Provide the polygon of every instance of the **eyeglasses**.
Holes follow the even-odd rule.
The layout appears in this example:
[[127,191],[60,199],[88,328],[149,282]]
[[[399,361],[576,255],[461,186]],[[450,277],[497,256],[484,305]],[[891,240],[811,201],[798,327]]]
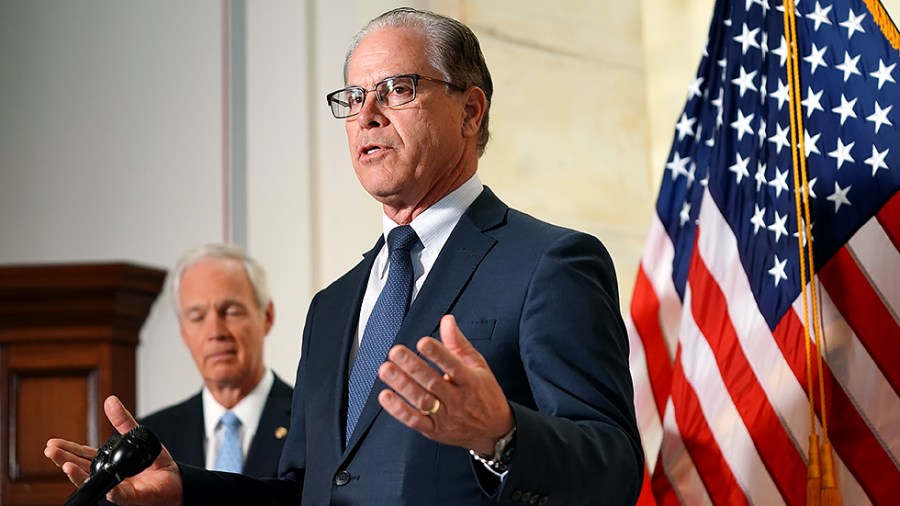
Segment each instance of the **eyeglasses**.
[[349,87],[335,91],[327,95],[326,99],[335,118],[340,119],[348,118],[357,115],[364,105],[368,93],[374,91],[379,104],[389,108],[395,108],[411,102],[416,98],[417,83],[420,79],[445,85],[457,91],[465,91],[465,88],[440,80],[416,74],[408,74],[389,77],[375,84],[373,88],[368,90],[357,86]]

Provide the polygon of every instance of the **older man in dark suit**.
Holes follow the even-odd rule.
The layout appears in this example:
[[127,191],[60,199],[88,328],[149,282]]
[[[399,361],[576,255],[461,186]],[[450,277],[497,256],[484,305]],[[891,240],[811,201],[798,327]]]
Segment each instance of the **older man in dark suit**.
[[[204,381],[202,390],[188,399],[144,417],[140,423],[152,429],[175,459],[186,464],[241,473],[259,478],[276,476],[278,464],[289,426],[292,388],[264,365],[264,339],[274,323],[274,306],[269,293],[266,274],[262,266],[236,245],[211,244],[195,248],[185,253],[169,275],[168,290],[179,321],[181,335]],[[222,448],[227,445],[226,429],[220,421],[226,413],[231,413],[237,426],[233,432],[240,451],[230,463],[223,463]]]

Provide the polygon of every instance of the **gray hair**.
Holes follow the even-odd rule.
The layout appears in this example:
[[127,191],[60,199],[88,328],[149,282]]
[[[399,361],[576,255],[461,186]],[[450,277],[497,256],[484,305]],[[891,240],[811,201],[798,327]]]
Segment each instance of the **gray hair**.
[[493,89],[492,80],[477,38],[468,27],[456,20],[431,12],[404,7],[389,11],[373,19],[353,37],[345,58],[343,73],[346,86],[348,80],[349,64],[353,53],[363,38],[376,30],[387,28],[406,28],[415,30],[423,34],[428,42],[425,52],[430,64],[440,73],[443,80],[466,88],[476,86],[485,92],[487,104],[478,135],[477,144],[479,156],[483,154],[490,136],[488,123],[490,106]]
[[187,269],[203,260],[212,259],[234,260],[240,263],[246,273],[252,287],[258,307],[261,312],[265,311],[271,300],[266,273],[260,263],[248,256],[241,246],[230,244],[207,244],[189,250],[181,257],[168,278],[168,290],[176,315],[180,315],[180,299],[179,290],[182,276]]

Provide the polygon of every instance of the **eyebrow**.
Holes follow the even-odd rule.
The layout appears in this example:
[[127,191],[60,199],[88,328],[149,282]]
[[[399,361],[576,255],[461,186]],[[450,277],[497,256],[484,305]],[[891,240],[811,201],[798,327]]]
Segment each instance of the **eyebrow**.
[[[215,310],[219,310],[224,307],[233,306],[238,306],[246,308],[248,305],[241,301],[237,299],[231,298],[227,298],[220,301],[215,301],[212,306]],[[188,312],[198,310],[206,310],[209,306],[205,304],[195,304],[189,306],[184,309],[185,312]]]
[[[382,78],[377,80],[373,83],[373,87],[378,84],[386,80],[399,77],[404,77],[414,75],[420,75],[415,72],[407,72],[405,73],[394,73]],[[370,89],[366,86],[360,85],[347,84],[344,88],[357,88]]]

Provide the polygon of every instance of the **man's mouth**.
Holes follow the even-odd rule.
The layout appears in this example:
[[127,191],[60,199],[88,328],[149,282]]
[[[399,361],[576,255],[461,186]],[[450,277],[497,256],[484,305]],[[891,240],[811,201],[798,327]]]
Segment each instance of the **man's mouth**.
[[236,356],[236,350],[223,350],[221,351],[215,352],[208,355],[207,358],[211,360],[216,360],[229,359],[234,356]]
[[386,151],[390,148],[388,146],[376,144],[368,144],[360,147],[358,156],[370,156],[376,154],[380,152]]

